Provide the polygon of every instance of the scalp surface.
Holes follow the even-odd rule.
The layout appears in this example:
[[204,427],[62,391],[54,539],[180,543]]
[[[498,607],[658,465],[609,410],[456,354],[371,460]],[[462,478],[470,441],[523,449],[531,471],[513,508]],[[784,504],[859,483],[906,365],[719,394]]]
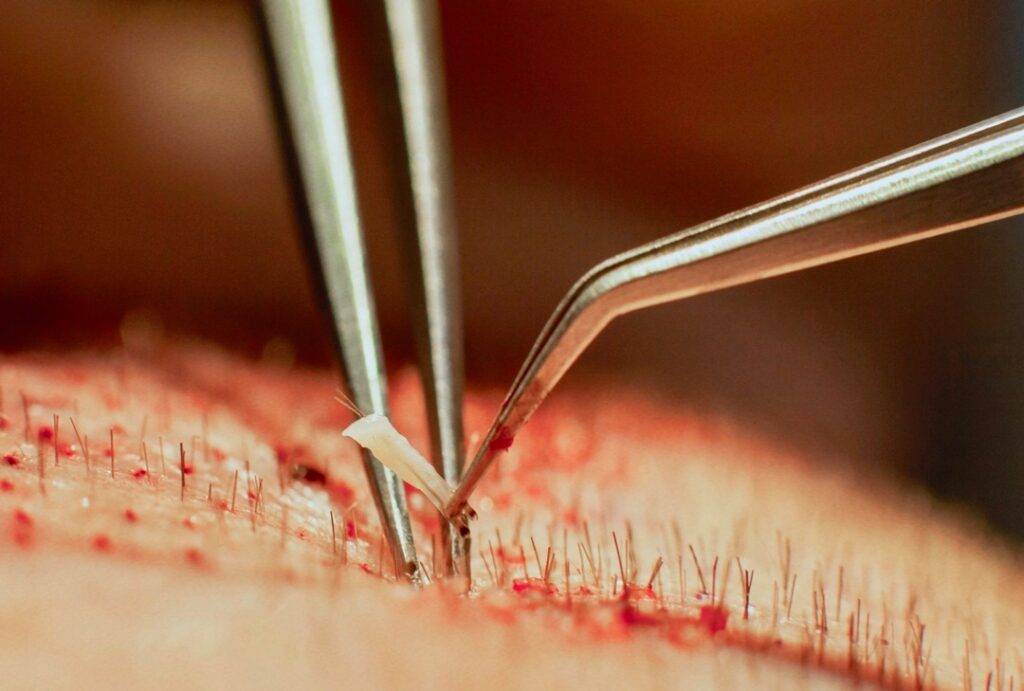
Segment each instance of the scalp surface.
[[[1024,602],[1017,554],[925,498],[877,482],[831,474],[751,440],[735,429],[623,392],[557,395],[540,410],[475,496],[472,593],[436,583],[421,590],[394,582],[354,444],[339,434],[352,415],[334,401],[334,375],[248,362],[206,347],[163,344],[130,352],[6,356],[0,363],[3,394],[0,440],[0,567],[7,595],[0,606],[0,665],[14,686],[77,687],[82,685],[307,687],[556,687],[831,688],[863,683],[889,688],[1004,688],[1020,683]],[[420,396],[411,370],[393,376],[393,423],[418,449],[428,449]],[[438,519],[422,494],[409,492],[421,559],[430,572]],[[466,403],[467,431],[479,436],[500,400],[493,392],[473,392]]]

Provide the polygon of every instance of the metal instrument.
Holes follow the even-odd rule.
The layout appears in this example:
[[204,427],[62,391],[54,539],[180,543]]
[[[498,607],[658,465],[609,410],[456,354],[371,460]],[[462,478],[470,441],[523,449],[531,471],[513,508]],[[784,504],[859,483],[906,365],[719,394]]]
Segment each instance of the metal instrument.
[[1018,109],[774,199],[690,228],[606,260],[585,274],[568,292],[549,319],[525,361],[466,474],[445,510],[449,517],[465,523],[461,514],[472,492],[500,452],[509,448],[516,434],[582,352],[613,318],[636,310],[907,243],[1004,218],[1024,212],[1024,109]]
[[[365,412],[388,414],[385,372],[357,200],[357,174],[351,151],[337,66],[329,4],[324,0],[262,0],[258,15],[299,215],[321,297],[333,321],[335,339],[345,377],[356,405]],[[450,206],[448,149],[436,10],[429,0],[389,0],[384,3],[378,44],[391,47],[393,61],[380,69],[378,93],[391,100],[386,133],[398,189],[396,205],[405,239],[408,271],[414,280],[415,312],[419,317],[420,371],[425,383],[435,466],[453,486],[460,478],[462,466],[462,354],[460,302]],[[395,474],[365,451],[364,464],[398,572],[415,579],[421,577],[402,484]],[[448,572],[465,569],[466,542],[454,531],[446,536],[445,565]]]

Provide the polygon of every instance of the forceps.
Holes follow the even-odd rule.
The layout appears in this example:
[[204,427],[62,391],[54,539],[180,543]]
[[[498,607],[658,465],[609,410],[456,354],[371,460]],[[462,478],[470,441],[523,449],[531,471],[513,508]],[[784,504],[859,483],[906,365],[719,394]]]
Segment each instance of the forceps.
[[[337,66],[328,0],[261,0],[257,16],[298,213],[323,307],[332,315],[334,340],[353,400],[362,412],[388,414],[383,358],[357,200],[357,187]],[[450,201],[450,172],[436,9],[429,0],[385,0],[374,45],[390,48],[390,58],[380,64],[376,94],[389,104],[384,113],[398,217],[403,234],[407,272],[410,276],[418,331],[419,370],[423,379],[430,424],[433,462],[442,476],[454,486],[460,479],[463,458],[461,313]],[[363,461],[398,572],[416,581],[425,577],[416,553],[402,481],[364,449]],[[468,545],[456,530],[443,534],[445,571],[468,573]]]
[[899,245],[978,225],[1024,212],[1024,107],[977,124],[777,198],[690,228],[611,258],[593,268],[572,287],[552,314],[523,364],[490,429],[444,512],[462,525],[470,518],[466,502],[498,454],[510,447],[516,434],[586,347],[616,317],[632,311]]

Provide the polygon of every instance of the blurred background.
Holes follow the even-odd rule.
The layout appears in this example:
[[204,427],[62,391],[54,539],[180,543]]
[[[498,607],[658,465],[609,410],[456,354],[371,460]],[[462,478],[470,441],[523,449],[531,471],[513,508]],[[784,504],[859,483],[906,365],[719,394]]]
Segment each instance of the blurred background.
[[[1010,0],[827,3],[785,0],[770,3],[595,0],[585,4],[547,0],[455,0],[441,3],[470,379],[505,388],[559,297],[586,268],[614,253],[1024,104],[1024,7]],[[315,309],[294,224],[249,5],[240,2],[3,0],[0,14],[0,351],[113,341],[125,313],[153,315],[169,333],[200,336],[250,355],[267,353],[317,364],[331,360],[326,328]],[[1009,221],[628,316],[613,324],[569,375],[565,387],[613,381],[736,424],[827,464],[871,472],[888,468],[978,512],[1011,535],[1024,536],[1024,391],[1021,221]],[[335,17],[356,155],[366,174],[361,192],[381,318],[390,361],[403,362],[412,352],[370,75],[366,2],[335,2]]]

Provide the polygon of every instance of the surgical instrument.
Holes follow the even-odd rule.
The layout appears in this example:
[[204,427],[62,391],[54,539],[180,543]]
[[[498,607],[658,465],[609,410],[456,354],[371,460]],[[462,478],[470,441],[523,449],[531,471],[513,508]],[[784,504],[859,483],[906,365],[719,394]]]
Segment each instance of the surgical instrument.
[[[321,297],[333,320],[333,334],[346,379],[356,405],[364,411],[387,415],[388,407],[383,358],[357,200],[356,166],[353,162],[337,65],[329,4],[324,0],[263,0],[258,13],[280,127],[300,219]],[[460,477],[462,458],[462,354],[460,313],[452,238],[447,149],[439,59],[436,13],[428,1],[394,2],[386,2],[386,26],[380,39],[393,50],[392,78],[382,76],[380,92],[400,101],[388,132],[397,167],[409,166],[409,173],[398,172],[395,179],[409,183],[397,193],[411,195],[398,202],[407,254],[416,254],[407,261],[421,312],[420,369],[425,379],[435,466],[453,485]],[[414,579],[421,579],[403,486],[397,476],[364,450],[363,461],[398,572]],[[454,531],[445,550],[447,571],[454,570],[465,551],[462,539]]]
[[577,358],[612,319],[632,311],[855,256],[978,225],[1024,212],[1024,107],[974,125],[777,198],[690,228],[611,258],[593,268],[572,287],[550,317],[518,373],[492,425],[445,510],[449,517],[464,524],[469,516],[461,515],[471,494],[499,453],[511,447],[514,437]]

